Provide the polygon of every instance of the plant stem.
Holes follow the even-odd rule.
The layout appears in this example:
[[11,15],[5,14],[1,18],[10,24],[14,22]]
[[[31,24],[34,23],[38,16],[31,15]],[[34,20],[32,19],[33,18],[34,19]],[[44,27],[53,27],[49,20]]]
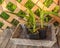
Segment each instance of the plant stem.
[[45,27],[44,26],[44,13],[45,15],[44,11],[39,9],[40,13],[40,18],[41,28]]
[[36,22],[35,21],[35,17],[34,13],[30,10],[30,14],[32,18],[33,23],[32,21],[33,25],[33,32],[35,32]]

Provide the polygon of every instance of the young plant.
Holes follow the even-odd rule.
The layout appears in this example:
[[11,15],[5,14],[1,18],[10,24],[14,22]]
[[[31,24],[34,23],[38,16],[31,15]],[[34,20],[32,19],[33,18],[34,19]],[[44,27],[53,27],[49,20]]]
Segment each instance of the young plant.
[[40,20],[41,28],[43,28],[44,24],[44,18],[45,12],[43,10],[39,9],[40,15]]
[[26,16],[27,22],[27,24],[26,24],[30,32],[32,33],[36,32],[36,23],[35,16],[33,12],[34,11],[32,11],[29,9],[27,9],[28,13],[27,11],[28,16]]

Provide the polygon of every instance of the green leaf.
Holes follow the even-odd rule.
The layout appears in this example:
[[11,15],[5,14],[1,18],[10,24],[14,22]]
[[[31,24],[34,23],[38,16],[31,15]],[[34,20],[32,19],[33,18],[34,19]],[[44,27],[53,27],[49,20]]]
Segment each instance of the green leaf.
[[40,16],[41,28],[45,27],[44,26],[44,19],[45,11],[41,10],[43,11],[40,11]]
[[57,12],[59,11],[60,7],[58,6],[56,6],[53,11],[54,12],[58,13]]
[[36,23],[35,16],[33,12],[33,10],[32,12],[29,8],[28,10],[27,8],[29,16],[27,20],[27,23],[30,28],[32,28],[32,32],[35,32],[36,30],[35,31],[36,27]]
[[1,17],[6,20],[10,17],[7,13],[3,12],[2,12],[0,16]]
[[9,2],[6,7],[6,8],[12,12],[18,7],[11,2]]

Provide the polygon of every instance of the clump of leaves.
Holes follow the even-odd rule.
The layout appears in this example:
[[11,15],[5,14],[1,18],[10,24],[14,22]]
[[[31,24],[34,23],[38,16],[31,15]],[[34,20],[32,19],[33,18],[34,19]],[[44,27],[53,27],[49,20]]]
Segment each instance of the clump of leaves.
[[40,9],[39,8],[40,16],[40,20],[41,28],[43,28],[44,24],[44,19],[45,11],[44,11]]
[[6,7],[6,8],[12,12],[18,7],[11,2],[9,2]]
[[10,17],[9,16],[7,13],[3,12],[2,12],[0,16],[1,17],[6,20]]
[[36,23],[35,16],[33,12],[34,11],[29,10],[31,9],[26,9],[28,10],[28,16],[26,16],[27,21],[26,26],[30,29],[28,30],[32,33],[36,32]]
[[34,3],[30,0],[28,0],[25,5],[25,7],[29,8],[30,10],[34,5]]

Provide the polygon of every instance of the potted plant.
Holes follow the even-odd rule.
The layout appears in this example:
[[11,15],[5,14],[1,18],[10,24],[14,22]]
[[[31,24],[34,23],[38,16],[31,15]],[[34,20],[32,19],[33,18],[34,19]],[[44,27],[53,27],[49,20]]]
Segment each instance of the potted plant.
[[37,31],[39,31],[39,39],[46,39],[46,35],[48,27],[49,26],[44,25],[44,20],[45,12],[46,11],[39,9],[40,15],[40,20],[39,18],[40,24],[39,28],[41,28]]
[[26,25],[28,35],[30,39],[39,39],[39,34],[38,29],[38,25],[37,25],[35,16],[32,10],[28,9],[27,10],[26,22],[25,27]]
[[[48,27],[47,24],[49,23],[47,22],[47,24],[46,25],[44,25],[46,23],[44,21],[45,16],[49,15],[49,14],[53,14],[58,16],[58,14],[57,11],[59,10],[59,6],[57,5],[53,11],[47,11],[40,8],[39,8],[39,18],[38,21],[36,20],[35,16],[32,10],[31,10],[31,8],[29,7],[29,5],[27,5],[28,7],[27,7],[28,9],[27,9],[27,13],[29,15],[25,16],[26,14],[21,11],[21,12],[19,11],[19,13],[17,13],[17,14],[15,13],[17,15],[23,18],[25,17],[26,18],[26,23],[25,23],[25,26],[27,30],[27,33],[28,33],[30,39],[31,38],[31,39],[46,39],[46,34]],[[45,5],[46,7],[49,7],[53,1],[53,0],[51,0],[49,1],[49,0],[45,0],[43,4]],[[48,19],[46,18],[46,21],[48,21]],[[29,2],[31,2],[30,0]],[[34,4],[33,4],[32,7]],[[48,4],[48,3],[50,3]],[[38,21],[40,21],[38,22]],[[10,2],[9,2],[10,3]],[[12,3],[11,3],[12,4]],[[29,8],[28,7],[29,7]],[[43,7],[44,8],[44,7]],[[10,12],[11,13],[11,12]],[[23,15],[22,14],[23,14]]]
[[[52,11],[44,11],[43,9],[39,8],[39,12],[40,18],[38,21],[40,22],[37,22],[34,14],[32,10],[31,9],[27,9],[27,14],[29,15],[25,16],[26,20],[26,22],[25,26],[27,30],[28,35],[30,39],[46,39],[47,36],[46,35],[48,28],[48,21],[47,24],[45,25],[43,24],[45,24],[44,20],[45,16],[49,15],[50,14],[58,15],[57,11],[59,10],[59,6],[56,6],[54,10]],[[46,6],[47,1],[45,4]],[[47,22],[48,20],[46,17]]]
[[[41,26],[40,24],[39,35],[40,39],[46,39],[46,33],[49,26],[48,25],[48,21],[47,23],[45,26],[44,23],[45,25],[44,19],[47,15],[51,14],[59,16],[58,15],[59,6],[58,5],[53,9],[55,10],[50,11],[44,10],[40,8],[39,10],[40,14],[40,22]],[[50,0],[45,0],[44,5],[47,7],[51,6],[49,5],[54,1],[52,0],[48,1]],[[46,20],[47,22],[48,20],[48,19],[47,17]],[[43,8],[44,8],[44,7],[43,6]]]
[[[50,14],[57,15],[58,17],[58,13],[57,12],[59,8],[59,6],[55,6],[57,7],[52,11],[45,11],[41,9],[39,9],[40,15],[40,23],[41,25],[40,26],[39,35],[41,39],[46,39],[46,33],[49,26],[48,25],[48,20],[50,19],[46,18],[46,22],[44,22],[45,15],[46,16]],[[46,25],[43,24],[47,23],[46,24]]]

